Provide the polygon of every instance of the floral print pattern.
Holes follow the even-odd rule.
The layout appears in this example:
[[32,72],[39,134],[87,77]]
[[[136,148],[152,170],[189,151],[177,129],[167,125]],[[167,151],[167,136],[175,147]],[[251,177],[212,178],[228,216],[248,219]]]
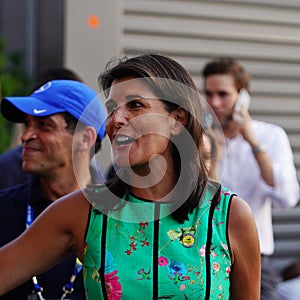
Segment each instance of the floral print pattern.
[[[207,245],[206,241],[207,223],[211,202],[207,199],[207,204],[191,213],[190,220],[180,226],[170,215],[159,220],[159,228],[160,238],[158,246],[158,257],[157,264],[159,281],[158,286],[159,299],[204,299],[206,291],[206,264],[210,263],[210,275],[211,279],[210,290],[211,299],[229,299],[230,273],[231,269],[230,248],[228,243],[226,230],[227,226],[228,208],[231,195],[228,191],[223,190],[221,200],[215,209],[212,223],[213,233],[209,253],[209,261],[206,252]],[[153,222],[142,220],[138,223],[127,223],[108,218],[104,277],[107,295],[109,300],[126,299],[152,299],[151,293],[153,286],[153,272],[154,235]],[[88,299],[102,299],[100,271],[101,214],[92,214],[86,241],[84,267]],[[99,253],[92,257],[91,253]]]

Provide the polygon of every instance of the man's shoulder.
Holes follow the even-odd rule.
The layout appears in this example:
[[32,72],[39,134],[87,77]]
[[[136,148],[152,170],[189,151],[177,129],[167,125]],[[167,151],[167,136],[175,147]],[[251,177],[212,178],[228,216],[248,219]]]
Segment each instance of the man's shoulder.
[[18,197],[21,197],[26,198],[26,194],[28,190],[29,190],[31,185],[31,181],[29,181],[22,183],[8,188],[2,189],[0,191],[0,199],[6,198],[4,199],[10,199]]
[[270,129],[268,128],[281,129],[282,131],[282,127],[276,124],[272,123],[259,120],[252,120],[252,123],[254,127],[263,128],[265,128]]
[[[19,218],[20,218],[25,214],[26,210],[26,206],[29,200],[29,192],[30,185],[26,183],[22,184],[6,189],[0,190],[0,214],[1,224],[11,224],[7,226],[12,230],[11,234],[13,234],[15,226],[19,227],[20,222]],[[3,234],[6,236],[6,233],[3,233],[4,230],[0,230],[0,245],[4,244],[3,243]],[[9,237],[10,235],[8,232],[7,234]],[[7,241],[11,240],[10,237]]]
[[278,133],[285,133],[284,129],[280,126],[279,125],[267,122],[258,120],[254,120],[253,119],[252,124],[254,131],[263,132],[268,132],[270,135],[270,131],[273,134],[277,132]]
[[8,160],[11,162],[13,162],[17,161],[22,160],[22,148],[24,148],[20,145],[8,150],[0,155],[0,164],[7,164]]

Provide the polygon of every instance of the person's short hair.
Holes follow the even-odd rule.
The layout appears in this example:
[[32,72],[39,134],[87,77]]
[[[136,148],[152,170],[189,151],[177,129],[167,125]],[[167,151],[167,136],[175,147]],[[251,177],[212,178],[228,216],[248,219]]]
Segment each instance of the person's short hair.
[[30,87],[29,92],[29,94],[31,94],[36,90],[46,83],[53,80],[73,80],[77,81],[82,82],[84,83],[83,79],[74,71],[70,69],[63,67],[59,67],[55,68],[50,68],[41,73],[37,78],[34,84]]
[[233,58],[229,57],[218,57],[208,62],[203,69],[202,72],[204,79],[208,79],[206,78],[213,75],[223,74],[227,74],[233,77],[236,89],[239,91],[243,88],[247,90],[249,90],[249,84],[250,76],[249,74],[240,63],[239,61]]

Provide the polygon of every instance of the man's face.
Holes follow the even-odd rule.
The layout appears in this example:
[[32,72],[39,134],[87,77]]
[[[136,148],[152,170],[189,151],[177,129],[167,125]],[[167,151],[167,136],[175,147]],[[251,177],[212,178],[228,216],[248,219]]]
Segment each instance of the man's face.
[[63,171],[61,169],[72,168],[72,147],[73,135],[66,130],[67,124],[62,114],[56,114],[45,117],[34,117],[27,114],[25,121],[25,129],[21,137],[23,145],[24,145],[22,154],[23,160],[23,171],[39,175],[52,177],[58,172]]
[[226,126],[231,121],[234,107],[238,97],[238,91],[235,86],[233,77],[229,75],[225,74],[218,74],[212,75],[207,77],[205,81],[204,86],[206,97],[207,102],[213,110],[220,122],[222,126]]

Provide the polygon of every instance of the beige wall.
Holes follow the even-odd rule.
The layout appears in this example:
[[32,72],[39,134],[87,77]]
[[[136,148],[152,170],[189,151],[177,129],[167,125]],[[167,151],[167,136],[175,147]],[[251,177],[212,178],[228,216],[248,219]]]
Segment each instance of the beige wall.
[[[87,1],[77,0],[67,0],[65,11],[65,37],[64,60],[64,65],[77,71],[90,86],[97,89],[97,78],[100,72],[102,72],[107,61],[112,57],[118,55],[121,32],[121,22],[122,18],[121,1],[117,0],[108,1],[102,0],[91,0]],[[91,29],[88,25],[88,16],[95,15],[99,17],[100,21],[99,27]]]
[[[99,74],[103,71],[106,63],[114,56],[118,56],[120,47],[119,45],[122,31],[121,23],[122,19],[122,2],[118,0],[91,0],[87,1],[77,0],[67,0],[65,10],[65,37],[64,60],[64,65],[72,69],[76,70],[88,85],[98,91],[97,78]],[[105,171],[110,165],[110,148],[107,136],[103,143],[102,149],[96,157]],[[89,28],[88,23],[88,16],[95,15],[99,17],[100,21],[99,27],[95,28]]]

